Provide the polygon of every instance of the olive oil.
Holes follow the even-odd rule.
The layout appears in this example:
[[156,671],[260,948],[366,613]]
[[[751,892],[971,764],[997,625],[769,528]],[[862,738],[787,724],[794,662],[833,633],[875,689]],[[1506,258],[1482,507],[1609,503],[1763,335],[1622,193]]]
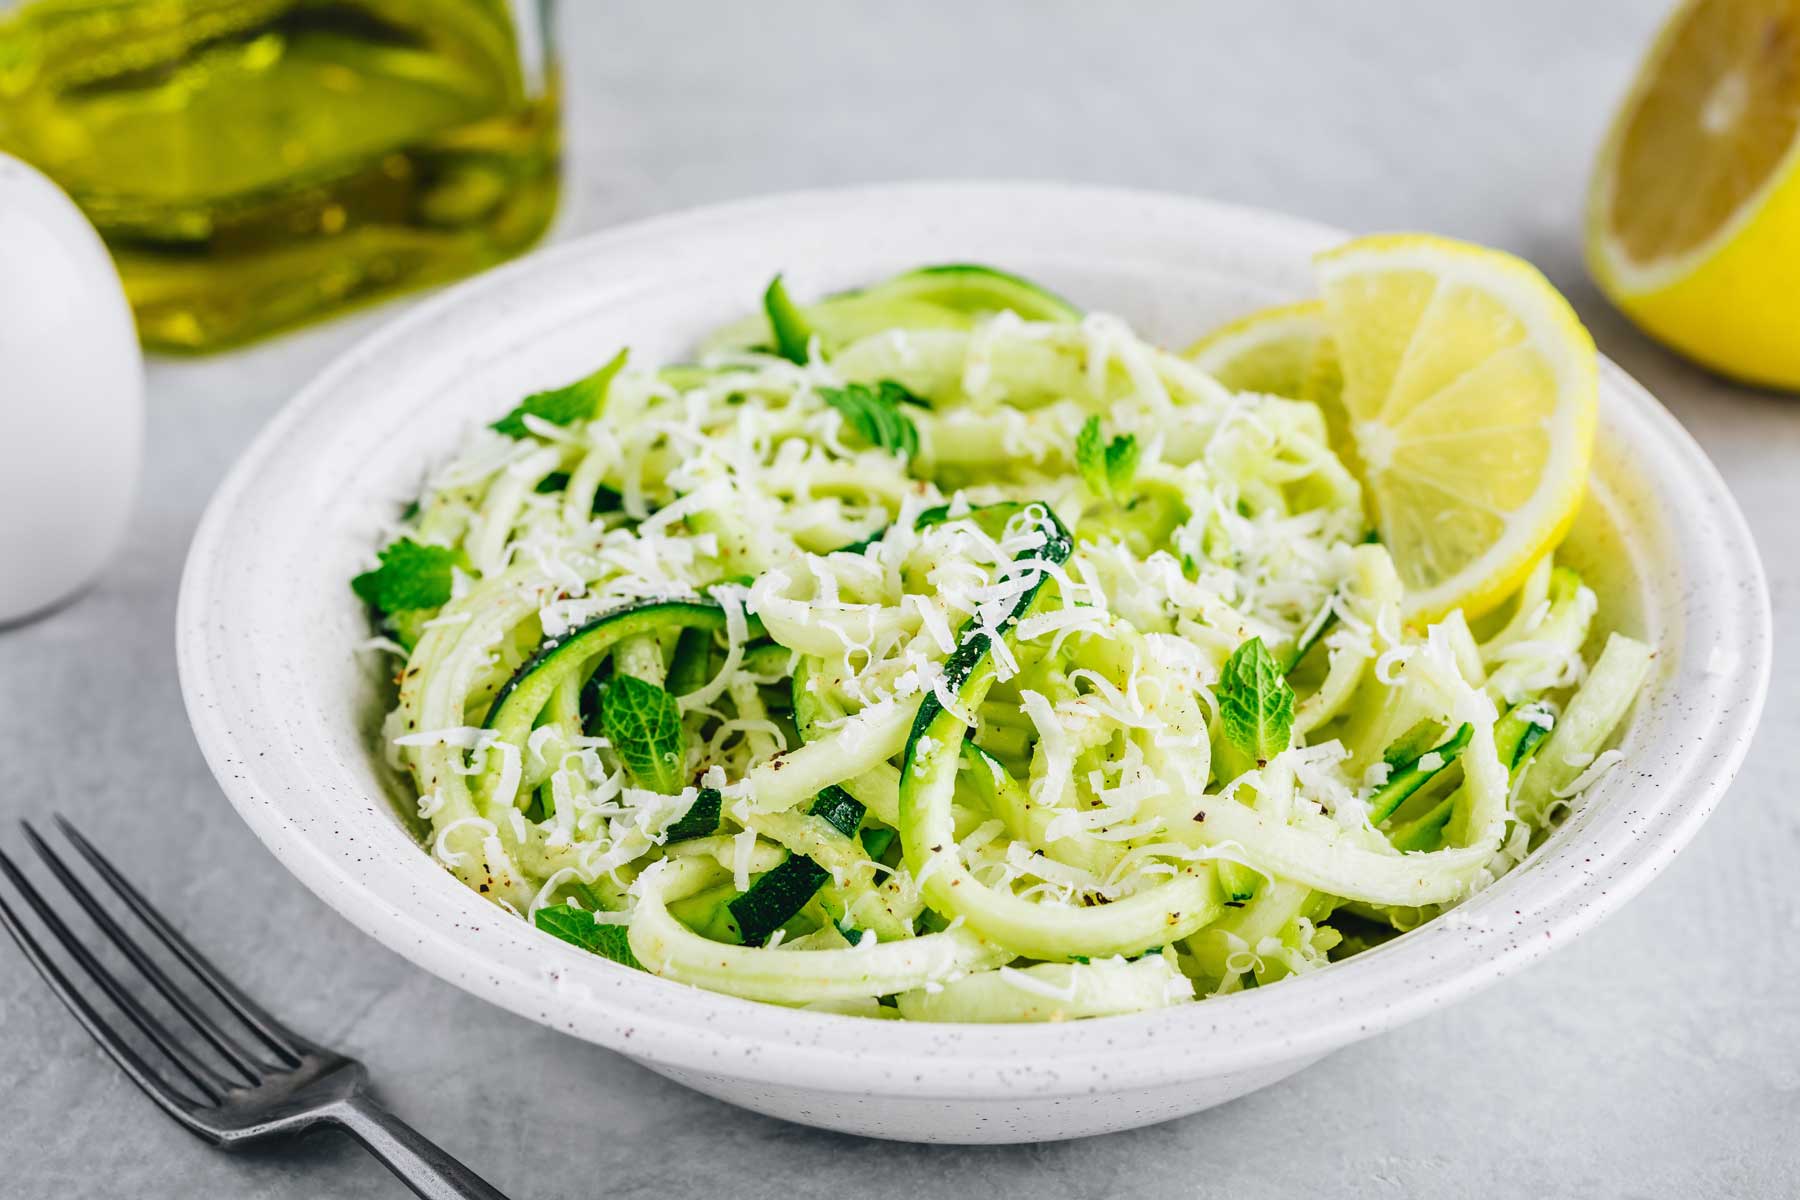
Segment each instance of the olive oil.
[[115,256],[145,345],[174,350],[209,350],[327,314],[352,303],[473,272],[523,250],[543,232],[555,210],[558,182],[557,87],[547,43],[547,0],[32,0],[0,17],[0,148],[38,166],[65,188],[95,223]]

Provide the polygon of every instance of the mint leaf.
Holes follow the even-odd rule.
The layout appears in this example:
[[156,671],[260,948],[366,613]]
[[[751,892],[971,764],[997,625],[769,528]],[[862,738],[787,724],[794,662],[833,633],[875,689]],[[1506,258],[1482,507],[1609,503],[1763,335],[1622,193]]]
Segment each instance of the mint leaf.
[[1105,495],[1105,449],[1100,430],[1100,420],[1098,416],[1090,416],[1083,425],[1076,438],[1076,459],[1078,470],[1091,493],[1098,495]]
[[523,418],[533,416],[557,425],[568,425],[600,416],[611,381],[625,365],[629,350],[621,350],[613,359],[591,374],[566,386],[529,395],[504,417],[489,427],[516,440],[532,436]]
[[785,288],[782,277],[778,273],[767,287],[763,299],[764,308],[774,336],[776,352],[783,358],[803,366],[807,361],[812,330],[800,308],[792,300]]
[[1135,435],[1116,436],[1107,446],[1104,457],[1104,468],[1108,488],[1116,496],[1124,492],[1134,477],[1139,457],[1139,450]]
[[453,568],[463,560],[457,551],[442,546],[424,545],[403,537],[379,552],[379,567],[352,578],[351,585],[355,594],[384,614],[405,610],[438,608],[450,599],[453,585]]
[[917,453],[919,446],[916,428],[900,407],[903,403],[925,406],[924,402],[899,383],[885,379],[872,387],[861,383],[852,383],[843,388],[817,388],[817,395],[842,415],[846,424],[865,440],[877,448],[897,453],[909,459]]
[[631,968],[642,970],[642,965],[630,951],[626,926],[614,924],[597,924],[589,912],[570,905],[556,905],[539,908],[533,921],[537,928],[578,947]]
[[1240,645],[1225,662],[1215,693],[1222,730],[1230,747],[1245,761],[1234,775],[1255,766],[1261,766],[1289,747],[1296,696],[1259,636]]
[[1109,442],[1102,437],[1100,419],[1097,415],[1089,417],[1077,434],[1075,451],[1077,468],[1089,491],[1096,496],[1119,498],[1134,478],[1139,459],[1139,447],[1134,434],[1116,436]]
[[681,791],[685,774],[686,745],[677,699],[662,687],[628,675],[614,675],[601,690],[601,729],[634,781],[640,786],[669,796]]

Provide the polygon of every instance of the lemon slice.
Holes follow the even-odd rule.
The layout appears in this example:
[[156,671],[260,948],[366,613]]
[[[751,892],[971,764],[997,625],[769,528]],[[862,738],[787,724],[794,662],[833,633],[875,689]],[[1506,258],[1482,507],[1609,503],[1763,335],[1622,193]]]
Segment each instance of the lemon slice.
[[1327,333],[1324,302],[1315,300],[1260,310],[1215,329],[1188,348],[1186,356],[1230,390],[1263,393],[1303,399],[1313,366]]
[[1587,246],[1594,275],[1612,300],[1650,334],[1718,371],[1755,383],[1800,389],[1800,295],[1793,286],[1800,269],[1800,4],[1793,0],[1688,0],[1667,22],[1617,117],[1597,164],[1588,202]]
[[1516,589],[1538,559],[1562,540],[1583,496],[1596,419],[1596,353],[1592,340],[1562,296],[1529,264],[1500,252],[1421,234],[1362,238],[1317,257],[1316,267],[1342,380],[1342,403],[1374,521],[1407,587],[1406,617],[1426,621],[1460,606],[1471,619],[1496,606]]
[[1335,347],[1331,341],[1324,301],[1314,300],[1259,310],[1211,331],[1188,348],[1186,355],[1230,390],[1258,392],[1316,403],[1323,412],[1333,449],[1352,471],[1360,476],[1360,466],[1340,400],[1342,380]]

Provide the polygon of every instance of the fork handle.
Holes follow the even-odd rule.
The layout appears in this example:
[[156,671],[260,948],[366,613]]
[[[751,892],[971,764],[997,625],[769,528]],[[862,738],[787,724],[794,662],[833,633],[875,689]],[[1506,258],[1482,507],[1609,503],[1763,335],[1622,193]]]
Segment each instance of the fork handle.
[[367,1095],[357,1095],[333,1107],[330,1118],[354,1137],[417,1195],[428,1200],[508,1200],[505,1196],[478,1175]]

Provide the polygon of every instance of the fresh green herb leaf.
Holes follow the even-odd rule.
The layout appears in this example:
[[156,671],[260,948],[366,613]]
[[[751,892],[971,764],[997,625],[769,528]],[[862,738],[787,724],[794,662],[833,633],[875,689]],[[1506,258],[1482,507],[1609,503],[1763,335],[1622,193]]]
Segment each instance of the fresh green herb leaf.
[[686,741],[678,701],[662,687],[629,675],[615,674],[601,689],[601,729],[637,785],[668,796],[680,792],[685,776]]
[[763,297],[763,303],[775,340],[775,350],[781,357],[802,365],[807,362],[812,330],[801,309],[792,300],[786,291],[782,276],[777,274],[768,286]]
[[693,804],[683,816],[666,829],[666,843],[674,843],[712,835],[719,830],[722,801],[722,793],[715,788],[700,788]]
[[569,905],[548,905],[538,910],[533,921],[536,927],[580,948],[631,968],[642,970],[642,965],[630,951],[626,926],[614,924],[596,924],[591,912]]
[[1140,452],[1135,435],[1119,435],[1107,442],[1102,436],[1099,416],[1090,416],[1076,436],[1076,458],[1078,470],[1090,492],[1099,497],[1121,498],[1135,476]]
[[842,388],[817,388],[819,397],[841,414],[849,427],[876,448],[895,452],[909,459],[917,453],[919,446],[916,427],[900,408],[903,403],[922,403],[900,384],[890,380],[883,380],[873,386],[853,382]]
[[359,597],[385,614],[412,609],[435,609],[450,600],[453,585],[453,568],[463,562],[459,552],[445,547],[421,544],[403,537],[379,552],[379,568],[358,575],[352,581],[352,588]]
[[1258,636],[1239,646],[1226,661],[1215,692],[1221,724],[1226,740],[1246,762],[1243,769],[1261,766],[1289,747],[1296,697],[1280,669]]
[[1105,450],[1105,473],[1108,487],[1115,496],[1122,494],[1129,486],[1135,474],[1139,458],[1139,448],[1135,435],[1128,434],[1113,438]]
[[1090,492],[1098,496],[1105,495],[1105,447],[1100,428],[1100,418],[1095,415],[1087,418],[1077,435],[1076,442],[1076,459],[1078,470]]
[[621,350],[613,359],[593,373],[566,386],[529,395],[504,417],[489,427],[516,440],[532,436],[525,422],[527,416],[536,417],[553,424],[568,425],[585,420],[591,420],[600,415],[611,382],[625,364],[629,351]]

